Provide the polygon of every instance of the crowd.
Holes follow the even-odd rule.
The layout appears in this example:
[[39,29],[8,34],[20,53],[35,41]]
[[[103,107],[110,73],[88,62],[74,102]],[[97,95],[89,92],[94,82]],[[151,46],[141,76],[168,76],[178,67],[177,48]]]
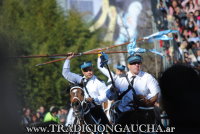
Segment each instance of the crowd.
[[196,0],[160,0],[158,3],[157,10],[161,16],[160,15],[157,23],[159,26],[158,25],[158,30],[162,30],[171,29],[177,30],[180,32],[178,34],[174,36],[174,41],[169,46],[169,42],[160,42],[161,46],[163,46],[168,57],[169,63],[173,64],[180,63],[184,63],[194,67],[199,68],[200,66],[200,13],[200,1]]
[[55,123],[59,123],[64,125],[66,121],[66,117],[68,113],[68,108],[64,107],[59,108],[55,106],[51,106],[49,109],[49,110],[46,111],[44,106],[40,106],[36,111],[32,111],[31,109],[27,107],[28,108],[24,108],[22,109],[21,124],[23,126],[28,126],[40,124],[45,123],[43,122],[54,121]]

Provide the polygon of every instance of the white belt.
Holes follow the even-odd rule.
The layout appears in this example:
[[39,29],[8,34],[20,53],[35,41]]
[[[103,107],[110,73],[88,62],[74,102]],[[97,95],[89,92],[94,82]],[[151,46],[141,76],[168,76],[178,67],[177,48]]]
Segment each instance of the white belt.
[[153,110],[155,108],[153,107],[138,107],[139,109],[146,110]]

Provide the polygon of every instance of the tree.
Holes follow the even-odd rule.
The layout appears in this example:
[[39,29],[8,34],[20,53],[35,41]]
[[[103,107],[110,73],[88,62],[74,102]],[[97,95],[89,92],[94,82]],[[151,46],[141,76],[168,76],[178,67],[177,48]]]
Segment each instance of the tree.
[[[69,11],[65,16],[63,11],[57,5],[56,0],[45,1],[47,0],[20,0],[22,1],[14,0],[4,0],[0,5],[0,9],[1,13],[0,18],[0,32],[7,37],[9,41],[8,45],[10,49],[11,55],[23,55],[46,54],[56,54],[54,53],[63,54],[71,51],[74,52],[83,52],[90,49],[98,48],[100,43],[100,32],[98,31],[91,33],[88,29],[88,24],[84,22],[80,14],[75,11]],[[45,58],[37,58],[35,59],[18,59],[14,68],[16,72],[17,79],[16,80],[18,95],[21,100],[23,106],[28,106],[35,109],[41,105],[48,107],[52,105],[66,105],[66,98],[69,98],[69,95],[65,93],[65,89],[69,87],[69,83],[63,78],[61,74],[63,62],[55,63],[37,67],[35,65],[52,59]],[[79,64],[86,60],[91,60],[95,63],[97,58],[93,56],[83,56],[81,57],[77,57],[77,60],[72,60],[72,65],[71,67],[73,72],[80,73]]]

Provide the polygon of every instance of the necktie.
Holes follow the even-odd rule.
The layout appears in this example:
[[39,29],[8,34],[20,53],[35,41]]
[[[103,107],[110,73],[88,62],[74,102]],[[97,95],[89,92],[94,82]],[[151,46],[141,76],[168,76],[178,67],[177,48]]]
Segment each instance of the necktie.
[[[135,88],[133,88],[132,88],[133,96],[133,106],[136,110],[138,106],[137,104],[136,93],[134,89]],[[132,82],[131,80],[132,87],[133,87],[134,82],[134,80],[136,77],[137,76],[132,76]]]
[[[83,78],[83,85],[85,88],[85,90],[89,97],[92,98],[90,95],[86,86],[89,80],[90,79],[87,79]],[[98,106],[97,105],[93,100],[92,104],[94,104],[94,106]]]
[[134,81],[134,80],[136,77],[137,76],[132,76],[132,78],[131,83],[133,87]]
[[133,89],[134,80],[136,77],[137,76],[132,76],[132,79],[129,83],[128,89],[132,89],[134,95],[135,93],[136,95],[134,88]]
[[86,86],[89,80],[88,80],[84,78],[83,79],[83,86],[85,89],[85,90],[89,97],[91,97],[88,91]]

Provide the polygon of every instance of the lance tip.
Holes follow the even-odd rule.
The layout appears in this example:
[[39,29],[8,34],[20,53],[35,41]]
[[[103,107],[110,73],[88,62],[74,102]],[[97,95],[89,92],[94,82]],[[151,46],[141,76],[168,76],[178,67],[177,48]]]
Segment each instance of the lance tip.
[[37,66],[41,66],[45,64],[36,64],[38,65],[34,65]]

